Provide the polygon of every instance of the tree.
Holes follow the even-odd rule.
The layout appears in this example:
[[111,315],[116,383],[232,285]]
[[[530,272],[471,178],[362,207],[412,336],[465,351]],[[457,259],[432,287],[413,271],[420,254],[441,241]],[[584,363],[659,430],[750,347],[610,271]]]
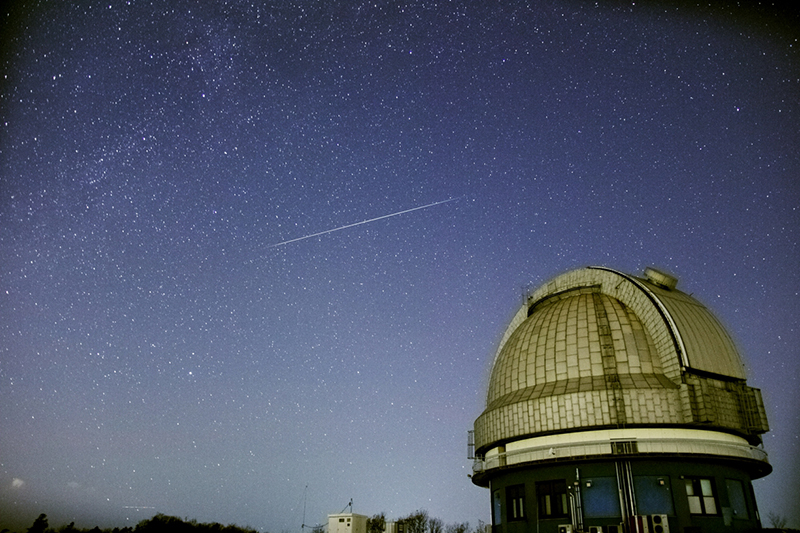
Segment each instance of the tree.
[[428,523],[428,529],[429,533],[444,533],[444,525],[442,520],[438,518],[429,518]]
[[467,522],[460,523],[448,524],[445,529],[445,533],[469,533],[469,523]]
[[475,533],[491,533],[492,529],[491,525],[486,523],[479,519],[478,524],[478,525],[475,531]]
[[27,533],[44,533],[47,529],[49,525],[46,514],[42,513],[35,520],[30,528],[28,528]]
[[234,525],[223,526],[218,523],[200,523],[196,520],[183,520],[177,517],[169,516],[159,513],[151,518],[138,523],[135,530],[125,527],[119,533],[257,533],[253,528],[244,528]]
[[75,528],[75,524],[74,521],[69,524],[60,528],[58,533],[76,533],[79,531]]
[[367,533],[384,533],[386,526],[386,521],[384,512],[379,514],[376,514],[371,517],[367,519],[367,524],[366,529]]
[[426,510],[419,510],[398,521],[404,525],[404,533],[427,533],[428,523],[429,518]]
[[785,529],[787,524],[787,519],[783,516],[771,510],[768,514],[768,518],[770,522],[772,527],[778,529]]

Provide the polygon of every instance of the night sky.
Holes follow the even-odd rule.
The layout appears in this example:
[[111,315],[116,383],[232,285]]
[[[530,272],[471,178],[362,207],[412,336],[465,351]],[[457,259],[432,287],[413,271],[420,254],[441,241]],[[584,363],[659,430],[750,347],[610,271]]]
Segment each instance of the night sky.
[[74,520],[79,527],[132,525],[158,512],[208,522],[233,523],[275,533],[299,531],[302,522],[315,525],[353,501],[353,512],[397,518],[422,508],[447,523],[489,521],[489,493],[468,480],[467,433],[482,410],[491,357],[524,292],[571,268],[599,264],[637,275],[650,265],[676,274],[680,288],[708,305],[729,329],[746,359],[749,385],[763,389],[771,430],[764,439],[775,473],[754,483],[764,524],[774,512],[800,528],[800,356],[800,247],[800,35],[795,14],[770,8],[687,8],[681,3],[500,2],[176,1],[51,1],[4,3],[0,107],[0,527],[26,528],[40,512],[56,527]]

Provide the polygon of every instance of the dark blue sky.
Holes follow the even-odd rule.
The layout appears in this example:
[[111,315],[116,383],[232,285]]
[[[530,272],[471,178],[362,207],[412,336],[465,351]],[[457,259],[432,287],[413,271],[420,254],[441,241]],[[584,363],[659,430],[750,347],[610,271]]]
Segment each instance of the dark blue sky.
[[[3,7],[0,135],[0,515],[29,523],[44,511],[54,526],[74,520],[80,526],[134,524],[156,512],[254,527],[276,533],[300,528],[306,491],[307,523],[317,523],[354,500],[354,512],[398,517],[421,508],[447,522],[489,520],[489,495],[467,479],[466,433],[482,409],[489,362],[523,291],[573,267],[603,265],[639,275],[648,264],[672,272],[727,325],[746,359],[750,385],[763,389],[772,430],[764,439],[775,473],[755,483],[763,520],[774,511],[799,528],[798,401],[800,177],[800,42],[796,14],[767,8],[686,8],[683,3],[491,2],[156,2],[12,2]],[[447,200],[451,201],[275,247],[278,243]]]

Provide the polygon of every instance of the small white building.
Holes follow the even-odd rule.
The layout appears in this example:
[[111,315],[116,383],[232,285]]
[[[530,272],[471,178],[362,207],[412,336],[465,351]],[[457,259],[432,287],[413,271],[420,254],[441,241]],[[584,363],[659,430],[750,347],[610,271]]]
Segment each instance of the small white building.
[[328,515],[328,533],[366,533],[367,529],[367,516],[354,513],[341,513]]

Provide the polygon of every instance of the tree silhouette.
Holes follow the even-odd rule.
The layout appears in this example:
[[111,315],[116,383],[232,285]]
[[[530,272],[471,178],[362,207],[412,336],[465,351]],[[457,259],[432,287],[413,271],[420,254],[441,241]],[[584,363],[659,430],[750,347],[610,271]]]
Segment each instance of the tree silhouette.
[[384,512],[373,516],[367,519],[367,528],[366,526],[367,533],[383,533],[386,528],[386,521]]
[[397,521],[403,524],[404,533],[426,533],[428,526],[428,521],[429,519],[427,510],[419,510]]
[[445,529],[446,533],[469,533],[469,523],[467,522],[460,523],[448,524]]
[[48,522],[46,514],[42,513],[35,519],[31,527],[27,529],[27,533],[44,533],[48,526]]
[[[219,523],[201,523],[196,520],[183,519],[159,513],[152,517],[141,521],[134,528],[128,527],[108,529],[92,528],[77,528],[74,523],[50,529],[46,513],[41,513],[25,533],[260,533],[253,528],[234,525],[223,525]],[[431,516],[423,508],[397,520],[398,531],[402,533],[491,533],[491,526],[480,520],[476,528],[471,529],[467,522],[450,524],[444,524],[442,520]],[[382,512],[367,518],[367,533],[386,533],[386,514]],[[770,518],[774,523],[785,524],[785,518],[771,513]],[[312,533],[324,533],[322,525],[313,528]],[[2,529],[0,533],[12,533],[7,529]]]
[[444,533],[444,524],[441,519],[432,517],[428,521],[428,529],[429,533]]

